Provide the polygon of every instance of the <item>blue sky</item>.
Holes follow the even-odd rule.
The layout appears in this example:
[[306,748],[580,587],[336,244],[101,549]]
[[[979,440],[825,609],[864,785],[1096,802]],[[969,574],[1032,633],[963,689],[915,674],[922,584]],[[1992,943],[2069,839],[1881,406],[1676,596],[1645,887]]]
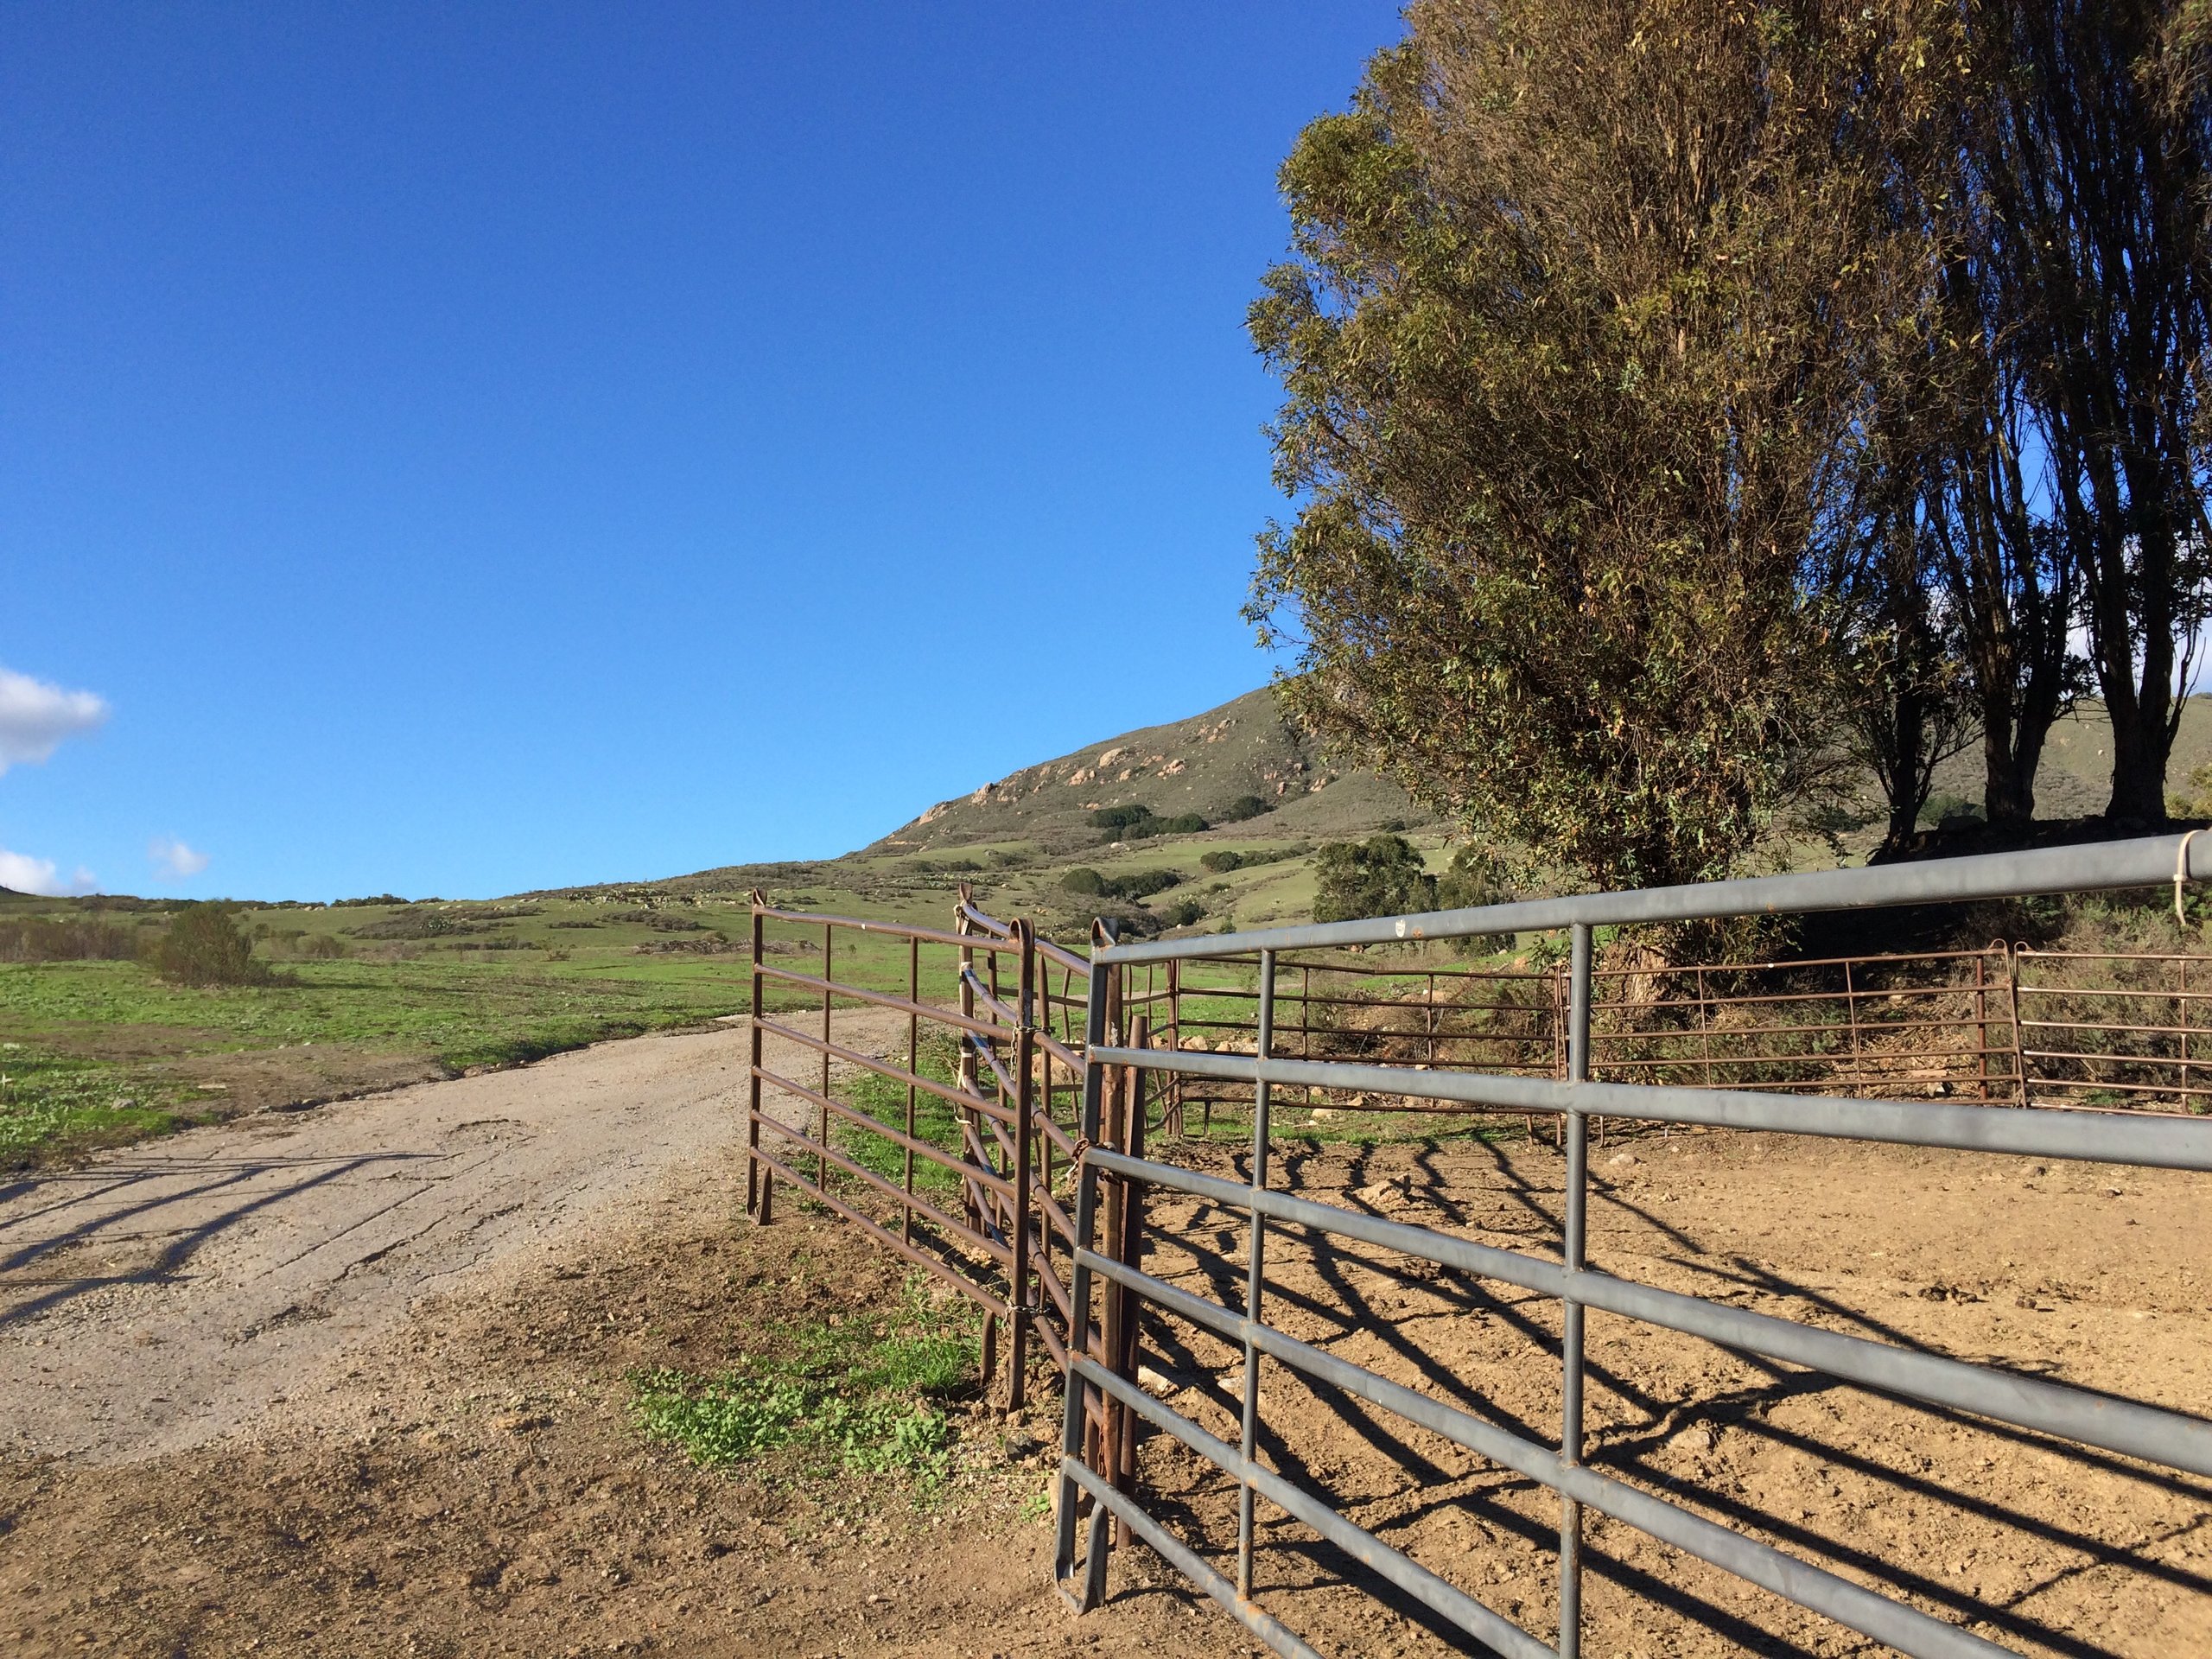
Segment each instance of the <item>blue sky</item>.
[[19,6],[0,18],[0,882],[207,895],[483,894],[849,849],[944,797],[1098,736],[1195,712],[1258,684],[1269,670],[1238,618],[1255,530],[1277,511],[1262,430],[1276,394],[1243,335],[1243,310],[1287,236],[1273,173],[1301,124],[1347,101],[1365,56],[1401,32],[1391,5],[1283,0],[1241,5]]

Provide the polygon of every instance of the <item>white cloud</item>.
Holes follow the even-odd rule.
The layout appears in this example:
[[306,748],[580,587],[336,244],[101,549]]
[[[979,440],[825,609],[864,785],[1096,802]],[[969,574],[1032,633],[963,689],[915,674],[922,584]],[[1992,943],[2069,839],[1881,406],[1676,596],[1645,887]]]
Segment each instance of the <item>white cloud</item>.
[[68,896],[97,891],[97,881],[91,872],[80,866],[69,879],[62,879],[54,861],[37,858],[0,849],[0,887],[17,892],[48,896]]
[[209,866],[210,856],[190,847],[180,840],[168,837],[157,837],[149,842],[148,851],[149,859],[157,876],[179,880],[199,875]]
[[62,740],[93,730],[105,721],[111,710],[104,699],[91,692],[69,690],[0,667],[0,773],[13,765],[47,760]]

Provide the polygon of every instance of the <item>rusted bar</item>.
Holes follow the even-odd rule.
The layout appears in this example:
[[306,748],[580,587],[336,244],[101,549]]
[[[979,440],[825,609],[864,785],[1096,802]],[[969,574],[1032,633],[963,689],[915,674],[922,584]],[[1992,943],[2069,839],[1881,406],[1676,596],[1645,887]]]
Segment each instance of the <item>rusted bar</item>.
[[812,1050],[826,1050],[828,1055],[879,1074],[899,1084],[911,1083],[917,1088],[941,1097],[954,1106],[1003,1120],[1009,1110],[978,1095],[971,1094],[835,1043],[824,1045],[817,1037],[773,1020],[763,1020],[762,1029]]
[[1030,1311],[1031,1192],[1033,1147],[1034,1034],[1032,1027],[1036,961],[1032,926],[1027,920],[1014,923],[1015,938],[1020,945],[1017,999],[1019,1022],[1016,1035],[1015,1163],[1013,1193],[1013,1255],[1007,1313],[1009,1338],[1008,1408],[1020,1411],[1026,1402],[1026,1363],[1032,1315]]
[[[1145,1185],[1141,1182],[1126,1179],[1120,1181],[1119,1205],[1122,1213],[1120,1261],[1129,1268],[1141,1268]],[[1146,1134],[1145,1071],[1140,1066],[1128,1067],[1123,1086],[1125,1119],[1122,1150],[1129,1158],[1143,1159]],[[1138,1371],[1141,1305],[1135,1293],[1123,1287],[1116,1287],[1124,1300],[1120,1329],[1121,1345],[1109,1360],[1108,1368],[1134,1386]],[[1125,1409],[1122,1414],[1118,1442],[1116,1485],[1124,1491],[1134,1490],[1137,1418]],[[1134,1023],[1129,1046],[1141,1051],[1150,1046],[1148,1016],[1138,1015]]]
[[[832,1007],[834,924],[824,924],[823,963],[821,1077],[820,1097],[825,1102],[830,1094],[831,1070],[830,1046],[832,1040]],[[829,1139],[829,1115],[826,1104],[819,1111],[819,1141],[825,1147]],[[817,1155],[817,1185],[827,1188],[827,1162]]]
[[[918,1090],[911,1081],[906,1085],[903,1128],[907,1142],[903,1154],[903,1185],[908,1199],[902,1211],[901,1237],[912,1243],[912,1203],[914,1189],[914,1154],[912,1147],[916,1136]],[[908,1071],[911,1076],[918,1076],[919,1001],[918,996],[918,939],[908,939],[909,971],[908,1007]]]
[[957,912],[976,927],[1001,940],[1015,942],[1014,925],[999,921],[976,906],[969,898],[963,896],[958,903]]
[[[808,989],[862,1001],[985,1035],[995,1028],[985,1022],[963,1018],[954,1010],[884,992],[877,992],[844,983],[833,983],[816,976],[769,965],[761,969],[765,976]],[[918,950],[918,941],[910,941],[910,947]]]
[[986,1288],[980,1287],[925,1250],[902,1243],[898,1236],[835,1194],[816,1187],[793,1168],[764,1148],[761,1160],[793,1185],[807,1191],[905,1259],[934,1274],[963,1294],[988,1310],[995,1301]]
[[[907,1146],[913,1153],[980,1185],[1011,1191],[1007,1179],[988,1169],[977,1170],[972,1164],[918,1136],[906,1137],[899,1129],[836,1097],[818,1095],[814,1090],[763,1066],[760,1074],[762,1080],[898,1145]],[[815,1140],[771,1118],[766,1120],[768,1126],[813,1145]]]
[[759,1160],[761,1099],[760,1071],[763,1059],[762,1021],[765,1013],[762,966],[764,946],[764,912],[762,893],[757,888],[752,894],[751,941],[751,1008],[747,1122],[747,1211],[759,1224],[766,1225],[771,1218],[771,1201],[761,1182],[765,1172]]
[[[774,1132],[817,1152],[817,1160],[825,1158],[863,1184],[898,1201],[902,1196],[898,1185],[872,1171],[839,1150],[815,1142],[803,1133],[772,1121],[768,1127]],[[1003,1267],[1012,1260],[1009,1246],[970,1229],[935,1207],[918,1194],[912,1198],[912,1207],[949,1233]]]
[[815,912],[786,911],[766,906],[761,913],[768,919],[811,925],[827,925],[850,931],[876,933],[982,950],[1011,950],[1009,946],[985,938],[950,933],[929,928]]

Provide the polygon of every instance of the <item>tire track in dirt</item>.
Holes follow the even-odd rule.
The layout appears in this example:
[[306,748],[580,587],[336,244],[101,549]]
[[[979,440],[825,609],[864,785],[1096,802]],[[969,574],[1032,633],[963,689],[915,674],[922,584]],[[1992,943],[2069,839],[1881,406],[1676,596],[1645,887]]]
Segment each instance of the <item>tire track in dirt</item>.
[[[321,1376],[357,1345],[398,1325],[424,1294],[455,1288],[523,1251],[556,1245],[613,1206],[645,1199],[703,1160],[742,1145],[748,1035],[741,1020],[717,1029],[606,1043],[531,1065],[186,1132],[0,1186],[0,1389],[11,1406],[0,1431],[0,1453],[119,1462],[190,1448],[254,1422],[276,1404],[310,1399]],[[903,1049],[904,1017],[866,1007],[835,1015],[835,1039],[865,1053]],[[772,1037],[763,1058],[770,1070],[805,1077],[814,1052]],[[810,1108],[773,1090],[763,1103],[779,1120],[798,1123]]]

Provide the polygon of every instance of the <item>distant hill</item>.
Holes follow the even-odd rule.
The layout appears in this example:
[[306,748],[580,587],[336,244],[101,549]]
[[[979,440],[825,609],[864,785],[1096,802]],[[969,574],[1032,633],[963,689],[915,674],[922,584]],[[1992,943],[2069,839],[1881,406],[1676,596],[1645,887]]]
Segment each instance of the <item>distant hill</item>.
[[938,804],[862,851],[876,855],[1026,840],[1049,855],[1096,846],[1100,838],[1089,817],[1101,807],[1143,804],[1162,818],[1192,813],[1218,824],[1239,798],[1256,797],[1268,805],[1267,834],[1338,836],[1371,830],[1387,823],[1427,826],[1431,818],[1400,790],[1370,772],[1330,766],[1309,740],[1283,719],[1272,689],[1263,688],[1189,719],[1115,736],[984,785],[971,794]]
[[[1145,929],[1171,925],[1193,905],[1203,913],[1180,926],[1201,931],[1306,918],[1313,895],[1313,855],[1320,842],[1399,829],[1440,868],[1448,855],[1448,828],[1374,772],[1337,766],[1282,717],[1272,690],[1264,688],[1188,719],[1104,739],[935,805],[868,847],[831,860],[721,868],[644,887],[702,902],[760,884],[780,904],[942,922],[953,887],[967,880],[998,914],[1028,913],[1063,937],[1080,938],[1092,912],[1113,912]],[[2038,777],[2038,817],[2083,817],[2101,811],[2109,785],[2110,728],[2100,704],[2088,702],[2053,730]],[[1194,813],[1211,826],[1205,831],[1117,842],[1089,821],[1100,807],[1143,805],[1162,818]],[[1158,871],[1175,875],[1177,885],[1141,902],[1106,900],[1069,890],[1063,878],[1080,868],[1109,879]],[[2212,760],[2212,700],[2190,699],[2174,751],[2170,787],[2183,790],[2191,770]],[[1935,793],[1978,804],[1981,793],[1980,747],[1973,747],[1939,768]],[[1840,837],[1847,860],[1863,858],[1880,836],[1879,800],[1871,786],[1862,792],[1862,827]],[[1224,823],[1230,804],[1250,795],[1270,804],[1264,815]],[[1206,870],[1204,855],[1224,849],[1252,855],[1243,868]],[[1805,862],[1832,862],[1829,848],[1815,842],[1792,852]]]

